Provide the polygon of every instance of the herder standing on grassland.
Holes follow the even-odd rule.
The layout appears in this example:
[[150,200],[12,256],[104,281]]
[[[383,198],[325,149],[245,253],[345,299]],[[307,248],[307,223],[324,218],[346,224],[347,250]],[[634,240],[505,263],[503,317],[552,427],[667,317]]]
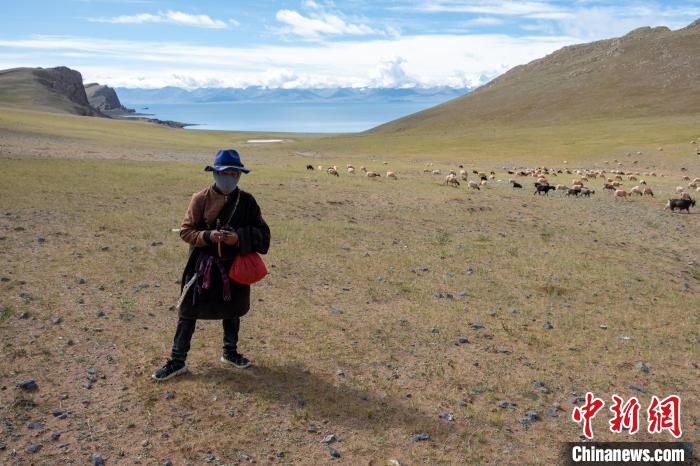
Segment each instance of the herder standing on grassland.
[[[180,231],[180,237],[190,245],[190,255],[182,277],[181,295],[178,307],[179,317],[170,359],[152,374],[152,378],[159,381],[165,380],[188,371],[185,363],[197,319],[223,320],[223,352],[221,362],[240,368],[249,367],[250,361],[239,353],[237,348],[240,319],[250,309],[250,285],[237,282],[229,277],[233,263],[239,264],[242,259],[252,257],[262,264],[256,253],[264,254],[268,251],[270,240],[270,231],[261,214],[260,208],[252,195],[237,188],[242,173],[249,173],[250,169],[244,167],[239,155],[234,149],[218,151],[213,164],[204,169],[213,172],[214,185],[196,193],[192,197]],[[249,283],[259,278],[240,281]]]

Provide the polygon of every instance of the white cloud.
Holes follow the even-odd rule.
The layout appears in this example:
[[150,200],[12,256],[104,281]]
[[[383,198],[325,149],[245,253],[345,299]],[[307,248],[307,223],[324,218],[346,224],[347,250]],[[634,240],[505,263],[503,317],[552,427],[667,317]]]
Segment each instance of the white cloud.
[[[215,29],[223,29],[229,27],[226,21],[214,19],[206,15],[200,15],[190,14],[178,11],[169,10],[165,12],[159,12],[156,14],[146,13],[131,15],[125,15],[109,18],[88,18],[89,21],[96,22],[119,24],[161,23],[169,23],[195,27]],[[230,19],[228,23],[238,26],[238,22],[234,19]]]
[[282,9],[276,13],[276,19],[285,25],[282,32],[296,35],[308,39],[317,39],[324,35],[367,35],[381,33],[364,24],[353,24],[347,22],[337,15],[328,13],[312,13],[307,17],[293,10]]
[[464,21],[463,24],[467,25],[480,26],[493,26],[505,24],[504,20],[500,18],[491,16],[480,16],[475,18]]
[[439,13],[444,12],[501,15],[524,16],[550,14],[565,14],[566,10],[550,3],[538,1],[485,0],[425,0],[415,5],[407,8],[422,12]]
[[370,75],[369,87],[395,88],[414,87],[419,84],[414,78],[409,77],[403,67],[406,60],[402,57],[397,56],[391,59],[381,61],[376,68]]
[[[366,40],[275,46],[216,47],[171,43],[124,41],[62,36],[41,36],[20,40],[0,40],[0,68],[15,66],[51,66],[66,65],[81,71],[86,81],[96,81],[115,86],[134,87],[161,87],[169,85],[192,87],[208,86],[215,82],[220,86],[241,87],[256,85],[275,87],[332,87],[337,86],[362,87],[382,85],[408,85],[427,86],[448,85],[459,87],[465,83],[474,84],[516,65],[525,63],[577,41],[572,37],[548,36],[511,37],[504,35],[460,35],[442,34]],[[78,53],[83,55],[71,59],[60,54]],[[16,51],[22,51],[25,59],[17,59]],[[5,52],[13,54],[11,59]]]

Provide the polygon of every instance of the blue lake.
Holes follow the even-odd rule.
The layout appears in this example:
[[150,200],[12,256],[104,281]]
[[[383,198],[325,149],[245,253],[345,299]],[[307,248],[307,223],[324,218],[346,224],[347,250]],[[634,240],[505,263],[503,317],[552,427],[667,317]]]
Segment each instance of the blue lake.
[[430,107],[443,102],[443,100],[431,102],[379,102],[360,103],[356,102],[344,103],[258,103],[228,102],[169,104],[132,104],[126,100],[121,103],[129,108],[134,108],[137,112],[152,114],[153,118],[196,124],[187,129],[287,132],[354,132],[363,131],[392,120]]

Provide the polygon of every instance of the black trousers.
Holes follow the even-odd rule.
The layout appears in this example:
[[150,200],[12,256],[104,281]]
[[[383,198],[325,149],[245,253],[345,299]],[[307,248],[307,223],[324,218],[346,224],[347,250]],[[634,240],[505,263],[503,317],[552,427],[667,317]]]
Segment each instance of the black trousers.
[[[171,354],[171,359],[184,362],[186,360],[193,334],[195,330],[196,323],[196,319],[189,319],[180,317],[178,321]],[[240,318],[237,317],[229,319],[222,319],[223,329],[223,350],[225,355],[235,355],[237,351],[238,336],[240,325]]]

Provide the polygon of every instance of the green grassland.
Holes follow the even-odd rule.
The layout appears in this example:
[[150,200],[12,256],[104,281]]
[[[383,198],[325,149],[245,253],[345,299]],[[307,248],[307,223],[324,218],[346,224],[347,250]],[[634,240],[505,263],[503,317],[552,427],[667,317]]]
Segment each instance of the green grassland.
[[[681,395],[684,440],[698,440],[700,297],[700,211],[675,215],[661,209],[683,176],[700,177],[700,159],[691,143],[700,130],[690,117],[583,123],[579,125],[465,129],[463,136],[438,143],[434,133],[412,141],[356,135],[264,134],[178,130],[145,123],[53,115],[5,108],[0,113],[0,278],[0,374],[1,462],[10,461],[10,450],[40,463],[87,462],[94,451],[113,464],[205,463],[245,464],[248,456],[264,464],[382,464],[393,458],[404,464],[556,464],[561,441],[577,441],[582,429],[571,421],[572,399],[590,390],[608,402],[612,394],[638,397],[645,408],[651,395]],[[188,248],[171,229],[179,226],[191,194],[211,182],[202,167],[220,146],[237,146],[253,172],[242,179],[241,187],[255,195],[272,230],[272,247],[265,259],[271,274],[253,288],[252,309],[242,322],[240,349],[255,362],[249,370],[237,371],[220,366],[221,330],[219,322],[199,322],[188,362],[192,373],[168,383],[152,384],[149,374],[167,358],[177,320],[173,305]],[[656,171],[665,176],[646,177],[657,197],[616,200],[602,192],[600,179],[588,183],[599,192],[591,199],[533,196],[529,177],[522,192],[510,190],[503,167],[509,165],[617,168],[628,171]],[[432,168],[494,170],[497,178],[480,191],[442,186],[443,177],[422,172],[428,162]],[[672,440],[671,435],[610,434],[605,411],[593,420],[597,440]],[[399,180],[345,174],[345,163],[398,174]],[[320,439],[333,432],[341,458],[333,461]],[[41,390],[25,394],[14,387],[15,381],[35,378]],[[306,164],[340,167],[340,178],[305,169]],[[251,146],[248,138],[279,137],[287,143]],[[84,388],[88,367],[96,367],[98,378],[89,390]],[[525,426],[517,421],[533,408],[541,418]],[[46,431],[27,430],[26,423],[41,420]],[[416,443],[410,436],[428,431],[431,440]],[[44,447],[32,456],[23,449],[31,442]],[[68,419],[53,418],[53,409],[68,410]],[[551,181],[568,184],[574,176],[562,174]],[[497,408],[500,399],[518,404],[512,409]],[[50,441],[51,430],[62,430],[60,441]],[[647,373],[635,367],[641,360],[652,369]],[[443,411],[455,416],[452,422],[438,418]]]

